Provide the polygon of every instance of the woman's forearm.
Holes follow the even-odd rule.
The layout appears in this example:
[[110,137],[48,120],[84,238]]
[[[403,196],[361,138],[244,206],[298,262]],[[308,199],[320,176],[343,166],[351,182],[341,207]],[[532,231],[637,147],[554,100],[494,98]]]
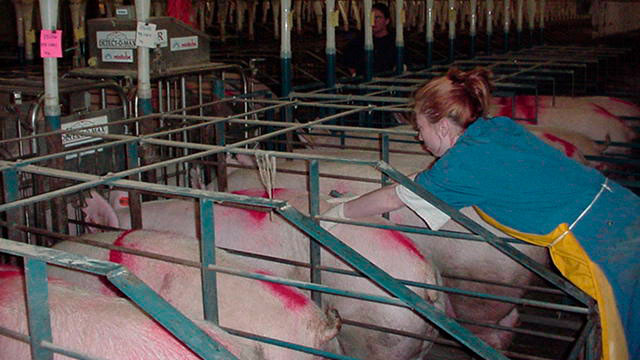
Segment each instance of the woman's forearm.
[[348,218],[357,218],[377,215],[399,209],[404,206],[404,203],[396,196],[395,185],[391,185],[366,194],[358,198],[344,204],[344,215]]

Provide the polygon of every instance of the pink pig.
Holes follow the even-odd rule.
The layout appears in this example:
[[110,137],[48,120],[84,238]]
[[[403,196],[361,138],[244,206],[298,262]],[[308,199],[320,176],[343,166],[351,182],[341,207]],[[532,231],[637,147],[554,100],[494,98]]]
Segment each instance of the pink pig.
[[[171,360],[176,359],[200,359],[196,355],[171,334],[133,304],[126,299],[88,292],[75,288],[60,280],[49,280],[48,289],[53,343],[89,356],[118,360],[157,359]],[[0,266],[0,326],[27,335],[28,331],[25,298],[24,277],[21,268],[9,266]],[[264,359],[255,343],[226,333],[209,322],[195,321],[197,325],[239,359]],[[5,360],[31,359],[30,345],[6,336],[0,336],[0,359]],[[56,353],[54,359],[68,358]]]
[[[216,242],[218,246],[299,261],[309,262],[309,240],[303,233],[276,215],[270,216],[265,212],[215,205]],[[431,266],[430,259],[417,248],[411,239],[397,232],[339,224],[329,231],[393,277],[432,284],[441,283],[437,269]],[[346,354],[365,359],[409,359],[417,353],[425,353],[432,344],[414,339],[349,326],[342,329],[339,338]],[[423,319],[409,310],[394,306],[361,301],[344,297],[324,295],[323,303],[338,310],[342,317],[357,320],[364,319],[375,324],[419,334],[436,335],[436,331]],[[143,203],[143,226],[148,229],[180,231],[187,235],[195,234],[194,203],[189,201],[163,200]],[[115,212],[108,203],[96,194],[87,201],[88,207],[86,211],[89,219],[105,219],[112,222],[105,225],[128,228],[130,223],[126,208]],[[322,273],[323,284],[340,289],[380,294],[384,294],[378,287],[371,284],[368,280],[330,273]],[[308,206],[308,193],[283,189],[275,189],[274,196],[279,199],[286,200],[294,207],[305,210]],[[445,306],[446,296],[439,292],[415,289],[418,294],[441,309]],[[282,273],[290,266],[255,260],[257,266],[276,273]],[[348,267],[328,252],[322,251],[322,265],[343,268]],[[308,280],[308,269],[296,268],[288,273],[296,279]],[[246,190],[238,193],[251,196],[267,196],[263,190]],[[330,205],[322,201],[321,210],[326,210]]]
[[[544,98],[536,104],[534,96],[516,96],[515,111],[513,111],[511,98],[495,98],[491,112],[492,116],[506,116],[520,119],[535,120],[537,114],[537,125],[558,128],[577,132],[594,140],[621,142],[626,143],[631,142],[638,137],[637,133],[608,109],[596,103],[588,103],[575,107],[551,106],[548,100]],[[628,153],[628,149],[617,149],[610,147],[607,152]]]
[[[303,293],[295,288],[273,283],[218,273],[217,279],[219,319],[222,326],[329,351],[340,352],[336,338],[340,325],[339,319],[330,312],[328,317]],[[56,244],[56,249],[119,263],[125,266],[166,300],[190,318],[203,319],[203,310],[200,273],[199,269],[69,241]],[[89,235],[84,238],[137,250],[166,255],[190,261],[199,261],[199,244],[196,238],[182,236],[172,233],[144,230],[129,230],[124,232],[108,232]],[[115,295],[110,287],[106,286],[91,274],[54,267],[50,269],[49,273],[69,281],[78,286],[111,295]],[[216,253],[216,264],[242,271],[272,275],[270,271],[249,266],[240,258],[219,249]],[[315,359],[316,356],[262,343],[258,344],[265,359]]]

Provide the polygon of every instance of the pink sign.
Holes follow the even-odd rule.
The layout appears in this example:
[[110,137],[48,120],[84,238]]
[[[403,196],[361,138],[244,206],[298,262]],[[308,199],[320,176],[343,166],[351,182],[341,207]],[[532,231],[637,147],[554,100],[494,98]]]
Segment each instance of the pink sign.
[[40,37],[40,50],[42,58],[58,58],[62,57],[62,51],[61,47],[62,31],[60,30],[53,31],[42,29]]

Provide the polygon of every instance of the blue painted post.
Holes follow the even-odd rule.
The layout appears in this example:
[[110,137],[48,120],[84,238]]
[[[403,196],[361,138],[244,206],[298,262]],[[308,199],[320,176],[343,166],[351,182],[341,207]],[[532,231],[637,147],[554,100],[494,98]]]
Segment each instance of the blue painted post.
[[487,9],[486,20],[486,34],[487,36],[486,51],[487,56],[492,54],[492,33],[493,29],[492,27],[493,23],[494,1],[492,0],[487,0],[486,5]]
[[401,75],[404,71],[404,29],[403,31],[405,14],[403,6],[403,0],[396,0],[395,5],[395,12],[396,34],[395,42],[396,48],[396,75]]
[[433,63],[433,53],[434,31],[434,0],[427,0],[427,9],[426,24],[426,28],[425,35],[426,33],[427,53],[427,59],[426,68],[431,67]]
[[31,352],[33,359],[53,359],[53,352],[43,347],[41,342],[52,342],[52,337],[51,322],[49,310],[46,262],[41,260],[28,257],[25,257],[25,283],[27,292],[26,299],[30,340]]
[[527,45],[528,49],[529,48],[533,46],[533,35],[535,31],[535,24],[536,18],[535,20],[536,12],[536,1],[534,0],[527,0],[527,13],[530,15],[528,16],[529,22],[529,42]]
[[452,63],[455,59],[455,39],[456,25],[457,11],[455,5],[455,0],[448,0],[448,19],[449,33],[448,31],[449,46],[448,63]]
[[326,0],[326,56],[327,60],[326,73],[326,86],[329,88],[334,88],[336,83],[336,55],[335,32],[335,28],[338,22],[338,14],[335,10],[335,0]]
[[365,32],[364,42],[365,64],[365,68],[364,81],[371,81],[373,74],[374,65],[373,50],[373,42],[372,25],[373,21],[372,6],[372,0],[364,0],[363,5],[363,10],[364,18],[363,25]]
[[[137,49],[137,58],[138,80],[137,89],[139,114],[146,115],[153,113],[151,98],[152,94],[151,90],[150,75],[150,61],[149,48],[138,46]],[[150,12],[150,0],[135,0],[136,13],[137,21],[146,23],[148,20]]]
[[523,16],[523,1],[525,0],[517,0],[516,7],[517,5],[516,26],[516,30],[517,34],[516,39],[516,49],[521,49],[522,47],[522,38]]
[[292,65],[291,60],[292,56],[291,49],[291,36],[292,18],[293,14],[291,11],[291,0],[282,0],[281,5],[281,48],[280,52],[281,66],[281,97],[287,97],[291,91],[292,71]]
[[544,45],[544,36],[545,18],[544,20],[545,14],[545,0],[540,0],[539,7],[539,39],[538,44],[540,45]]
[[[309,164],[310,206],[309,211],[311,217],[314,218],[319,214],[319,167],[318,160],[311,160]],[[310,248],[311,282],[320,284],[322,281],[320,268],[321,264],[321,247],[316,241],[310,241]],[[322,304],[321,293],[316,291],[312,291],[311,296],[312,300],[321,308]]]
[[[214,204],[212,200],[206,199],[200,199],[200,223],[201,245],[201,262],[203,267],[216,264],[215,247],[215,231]],[[219,318],[217,302],[217,277],[215,272],[202,269],[202,288],[204,319],[212,322],[217,325],[219,324]]]
[[477,0],[470,0],[470,58],[474,58],[476,53],[476,45],[477,23]]
[[504,11],[503,17],[504,35],[504,51],[505,53],[509,51],[509,41],[510,23],[511,19],[510,14],[510,2],[512,1],[504,1],[504,7],[503,11]]

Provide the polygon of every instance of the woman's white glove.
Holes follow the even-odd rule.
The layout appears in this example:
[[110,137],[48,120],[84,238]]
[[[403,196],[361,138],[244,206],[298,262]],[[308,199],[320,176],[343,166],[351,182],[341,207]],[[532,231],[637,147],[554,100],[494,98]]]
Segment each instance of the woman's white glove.
[[[342,219],[346,219],[344,212],[344,202],[342,202],[322,214],[323,217],[326,217]],[[329,231],[334,227],[340,223],[329,221],[320,221],[320,226],[326,230]]]
[[440,229],[450,218],[448,215],[441,211],[433,205],[411,191],[402,185],[398,185],[395,190],[397,195],[403,203],[412,210],[427,223],[430,229],[436,231]]

